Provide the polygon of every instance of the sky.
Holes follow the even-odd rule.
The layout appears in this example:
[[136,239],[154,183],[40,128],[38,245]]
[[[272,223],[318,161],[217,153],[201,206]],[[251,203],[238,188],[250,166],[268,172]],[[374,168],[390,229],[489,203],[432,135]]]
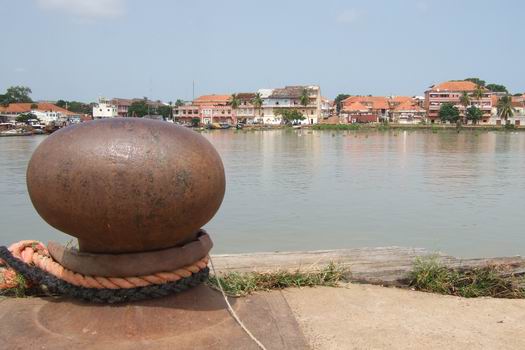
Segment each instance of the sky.
[[102,97],[146,97],[165,101],[190,100],[195,81],[195,95],[246,92],[289,85],[320,84],[323,96],[333,98],[340,93],[367,95],[421,95],[432,84],[447,80],[479,77],[490,83],[504,84],[512,93],[525,91],[525,1],[413,0],[382,1],[302,0],[148,0],[0,0],[0,15],[3,31],[0,58],[0,93],[12,85],[30,86],[34,100],[52,100],[63,99],[90,102]]

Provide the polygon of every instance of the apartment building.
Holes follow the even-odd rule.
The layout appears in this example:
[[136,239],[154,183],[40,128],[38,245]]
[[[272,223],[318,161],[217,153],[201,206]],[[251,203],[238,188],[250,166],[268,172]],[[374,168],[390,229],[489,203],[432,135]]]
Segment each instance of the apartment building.
[[466,108],[460,103],[460,99],[464,92],[468,93],[471,100],[471,104],[479,108],[483,114],[481,123],[488,123],[491,116],[493,105],[491,96],[494,94],[485,88],[481,88],[483,92],[482,97],[480,98],[475,97],[475,93],[478,88],[478,85],[469,81],[449,81],[434,85],[432,85],[425,93],[425,101],[424,106],[427,112],[427,117],[433,124],[437,119],[439,122],[439,111],[442,104],[447,103],[451,103],[459,109],[461,117],[465,117]]
[[[263,108],[262,117],[264,124],[282,124],[283,122],[280,112],[286,109],[293,109],[299,111],[305,118],[300,124],[317,124],[322,117],[321,110],[321,91],[319,86],[312,85],[308,86],[287,86],[283,88],[269,89],[262,89],[258,90],[262,97],[263,101],[262,110]],[[301,97],[305,91],[308,96],[308,103],[305,105],[301,104]]]
[[137,99],[130,99],[118,98],[114,98],[110,101],[109,101],[111,105],[116,106],[117,110],[117,116],[120,117],[128,117],[128,110],[134,100],[139,100]]
[[237,118],[235,112],[230,105],[231,95],[203,95],[191,102],[191,104],[181,106],[173,108],[174,118],[183,123],[191,123],[195,118],[199,118],[201,124],[224,123],[228,123],[233,125],[237,123]]
[[257,94],[254,93],[237,93],[236,96],[239,100],[240,104],[235,111],[236,117],[238,122],[247,123],[253,123],[256,115],[256,109],[253,104],[253,100]]

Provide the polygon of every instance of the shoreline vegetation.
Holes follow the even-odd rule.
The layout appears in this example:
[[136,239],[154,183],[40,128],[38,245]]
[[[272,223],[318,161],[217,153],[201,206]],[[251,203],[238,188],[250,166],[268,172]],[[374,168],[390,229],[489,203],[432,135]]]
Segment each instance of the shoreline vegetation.
[[448,131],[525,131],[525,127],[517,127],[513,125],[505,125],[501,126],[491,125],[463,125],[459,126],[448,124],[400,124],[386,123],[384,124],[319,124],[311,126],[311,129],[316,130],[375,130],[379,131],[398,130],[428,130],[434,132],[447,130]]
[[[412,267],[403,283],[395,286],[402,288],[431,293],[469,298],[486,297],[512,299],[525,299],[525,274],[515,272],[510,265],[502,264],[487,264],[476,267],[460,268],[447,266],[439,261],[437,254],[415,258]],[[226,294],[231,297],[243,297],[258,292],[296,288],[323,286],[339,288],[346,283],[359,283],[370,284],[353,278],[351,268],[347,265],[331,261],[327,264],[308,268],[291,270],[281,269],[266,272],[254,271],[239,272],[233,271],[222,273],[217,276],[211,275],[207,283],[211,288],[219,290],[218,279]],[[22,275],[16,273],[11,278],[16,284],[10,288],[0,290],[0,297],[13,297],[17,298],[51,296],[45,289],[38,286],[31,285]],[[378,280],[376,284],[389,286],[389,283],[382,283]]]
[[[397,124],[391,123],[369,124],[356,124],[324,124],[304,125],[296,129],[289,125],[260,125],[246,126],[241,129],[233,129],[233,132],[240,133],[244,132],[257,131],[284,130],[290,131],[295,130],[355,131],[428,131],[433,133],[440,132],[479,132],[490,131],[509,132],[516,131],[521,132],[525,131],[525,126],[521,127],[517,127],[513,125],[464,125],[458,126],[450,124]],[[202,132],[207,132],[211,130],[205,128],[194,128],[195,131]],[[226,130],[212,130],[218,132],[223,132]]]

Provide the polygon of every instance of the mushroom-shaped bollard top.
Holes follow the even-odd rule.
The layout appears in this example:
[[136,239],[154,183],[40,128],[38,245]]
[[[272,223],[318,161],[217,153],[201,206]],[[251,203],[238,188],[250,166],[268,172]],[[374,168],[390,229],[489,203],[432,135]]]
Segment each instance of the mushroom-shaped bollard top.
[[173,247],[194,240],[200,228],[212,218],[219,208],[225,193],[225,176],[222,161],[214,148],[204,137],[189,129],[164,122],[134,118],[112,118],[78,124],[61,129],[45,139],[34,152],[27,169],[27,183],[30,197],[34,206],[43,219],[55,228],[78,238],[80,251],[95,253],[125,253],[149,251]]

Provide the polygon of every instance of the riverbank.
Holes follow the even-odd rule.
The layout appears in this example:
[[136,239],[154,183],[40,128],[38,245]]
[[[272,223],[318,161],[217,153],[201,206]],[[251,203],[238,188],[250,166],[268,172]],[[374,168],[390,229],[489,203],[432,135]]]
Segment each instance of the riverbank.
[[[525,339],[521,336],[525,325],[524,313],[525,299],[465,298],[413,291],[407,288],[385,287],[373,284],[396,286],[404,284],[417,258],[432,257],[450,268],[465,269],[493,265],[506,265],[515,273],[525,273],[525,259],[518,257],[459,259],[442,254],[432,254],[422,249],[389,247],[377,248],[298,252],[214,255],[212,259],[219,274],[255,271],[262,272],[300,269],[304,271],[320,269],[328,262],[335,262],[340,266],[346,266],[350,282],[339,283],[337,287],[309,287],[259,292],[240,298],[229,298],[233,308],[244,324],[267,349],[421,349],[524,349]],[[0,331],[0,341],[14,348],[41,346],[60,349],[93,346],[103,349],[171,348],[192,349],[196,347],[212,349],[237,348],[257,350],[255,342],[244,332],[228,313],[225,303],[220,293],[202,285],[191,290],[164,298],[139,302],[114,305],[89,304],[63,298],[0,298],[0,321],[4,325]]]
[[398,130],[426,130],[434,132],[447,130],[450,131],[525,131],[525,127],[521,126],[517,127],[513,125],[506,126],[488,125],[463,125],[459,127],[453,124],[396,124],[392,123],[382,124],[376,123],[378,124],[319,124],[308,126],[307,127],[317,130],[375,130],[379,131]]

